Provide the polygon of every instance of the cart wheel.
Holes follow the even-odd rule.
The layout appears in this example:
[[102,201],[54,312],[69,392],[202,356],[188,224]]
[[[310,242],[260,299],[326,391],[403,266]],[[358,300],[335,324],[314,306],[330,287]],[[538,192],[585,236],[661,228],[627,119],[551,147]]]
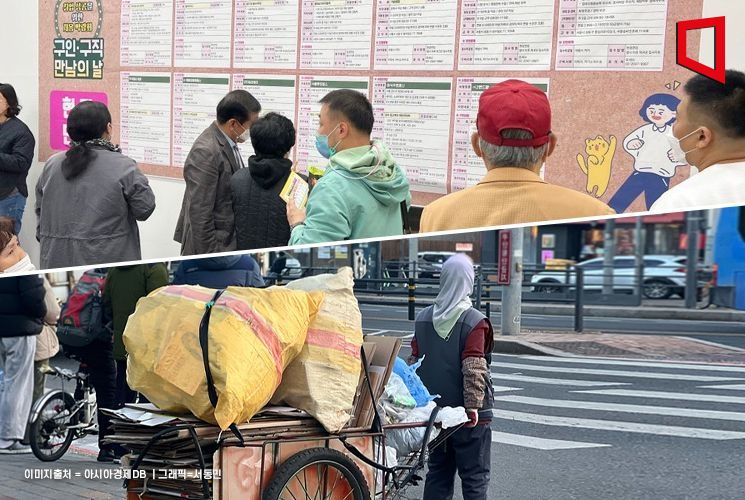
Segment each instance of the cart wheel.
[[352,460],[342,453],[333,449],[321,448],[313,448],[296,454],[282,464],[274,474],[262,497],[263,500],[309,500],[313,499],[328,500],[370,500],[370,492],[366,481],[358,466]]

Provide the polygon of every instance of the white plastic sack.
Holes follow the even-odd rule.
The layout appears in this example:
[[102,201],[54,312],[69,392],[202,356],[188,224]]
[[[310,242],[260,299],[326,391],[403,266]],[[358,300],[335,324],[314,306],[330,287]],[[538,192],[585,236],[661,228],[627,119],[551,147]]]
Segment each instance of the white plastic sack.
[[[387,445],[395,448],[399,457],[407,455],[422,448],[426,427],[414,427],[416,428],[390,430],[386,432],[386,441]],[[469,421],[465,409],[461,407],[445,407],[441,408],[435,421],[442,424],[442,428],[448,429]],[[435,402],[430,402],[426,406],[413,409],[405,417],[401,422],[428,422],[432,412],[436,406]],[[430,441],[436,438],[440,431],[437,429],[433,429],[430,435]]]

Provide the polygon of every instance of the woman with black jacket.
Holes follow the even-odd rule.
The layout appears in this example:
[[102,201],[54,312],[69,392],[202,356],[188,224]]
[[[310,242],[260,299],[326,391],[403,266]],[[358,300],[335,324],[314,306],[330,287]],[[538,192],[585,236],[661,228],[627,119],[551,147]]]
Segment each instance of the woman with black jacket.
[[[47,312],[45,302],[46,291],[41,277],[37,275],[0,277],[0,367],[3,371],[3,382],[0,391],[0,454],[30,453],[31,449],[20,444],[24,435],[32,403],[34,360],[37,335],[41,332],[44,318]],[[0,273],[16,264],[25,255],[17,250],[17,242],[10,233],[0,231]]]
[[0,84],[0,216],[6,216],[15,220],[15,233],[19,234],[28,194],[26,179],[34,157],[35,140],[33,135],[27,126],[17,117],[21,110],[15,90],[10,84]]

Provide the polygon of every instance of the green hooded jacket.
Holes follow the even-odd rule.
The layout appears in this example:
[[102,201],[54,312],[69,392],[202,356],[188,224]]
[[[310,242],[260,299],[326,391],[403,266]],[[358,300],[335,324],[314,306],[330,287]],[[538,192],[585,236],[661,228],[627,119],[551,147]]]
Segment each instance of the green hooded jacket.
[[307,203],[305,224],[298,225],[292,232],[289,245],[331,242],[335,241],[403,235],[401,202],[405,201],[410,204],[411,198],[408,181],[404,172],[397,164],[382,141],[373,141],[372,145],[344,150],[332,156],[325,173],[313,189]]

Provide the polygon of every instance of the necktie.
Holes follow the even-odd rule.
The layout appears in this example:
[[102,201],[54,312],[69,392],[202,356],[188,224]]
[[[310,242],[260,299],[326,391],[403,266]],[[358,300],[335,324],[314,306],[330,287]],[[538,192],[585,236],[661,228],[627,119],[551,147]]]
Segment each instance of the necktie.
[[237,145],[233,146],[233,147],[237,162],[238,162],[239,168],[244,168],[245,166],[242,158],[241,153]]

